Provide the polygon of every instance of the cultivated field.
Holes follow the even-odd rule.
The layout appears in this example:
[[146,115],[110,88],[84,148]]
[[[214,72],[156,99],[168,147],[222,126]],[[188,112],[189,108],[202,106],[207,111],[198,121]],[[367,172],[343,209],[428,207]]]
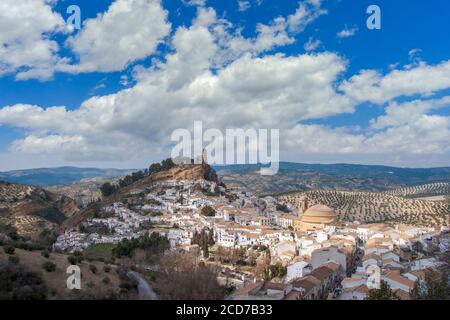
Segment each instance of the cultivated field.
[[389,195],[405,197],[406,198],[424,198],[442,196],[450,195],[450,183],[446,182],[442,182],[438,183],[435,183],[420,185],[401,188],[386,192],[385,193]]
[[0,182],[0,207],[3,206],[9,205],[10,203],[14,203],[21,200],[31,195],[31,193],[36,189],[30,186],[12,184],[8,183]]
[[448,225],[449,221],[450,209],[448,204],[444,202],[408,199],[383,193],[363,192],[331,191],[319,190],[304,192],[287,194],[278,197],[279,201],[296,208],[301,197],[305,196],[309,199],[310,205],[319,204],[324,204],[334,209],[339,216],[340,220],[346,221],[375,222],[384,222],[401,223],[420,226],[433,226]]

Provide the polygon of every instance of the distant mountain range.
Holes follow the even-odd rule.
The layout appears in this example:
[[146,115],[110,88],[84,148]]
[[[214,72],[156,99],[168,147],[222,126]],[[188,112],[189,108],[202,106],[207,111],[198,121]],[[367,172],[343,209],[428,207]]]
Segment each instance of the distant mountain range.
[[85,179],[100,178],[112,178],[126,175],[136,170],[129,169],[125,170],[119,169],[107,169],[89,168],[67,167],[58,167],[56,168],[41,168],[35,169],[17,170],[5,172],[0,172],[0,180],[15,183],[44,187],[77,183]]
[[[308,164],[285,162],[281,162],[279,173],[274,176],[262,176],[258,173],[262,165],[246,165],[212,166],[227,185],[255,192],[259,194],[269,194],[296,191],[304,191],[316,189],[363,191],[386,191],[398,188],[437,182],[450,182],[450,167],[436,168],[400,168],[387,166],[343,164]],[[139,169],[111,169],[64,167],[56,168],[45,168],[9,171],[10,172],[0,172],[0,180],[21,184],[45,187],[78,183],[83,180],[97,178],[106,179],[124,176]]]
[[215,166],[214,168],[227,186],[254,192],[261,195],[270,194],[277,194],[289,192],[314,190],[318,189],[327,190],[370,191],[387,191],[404,187],[440,182],[450,182],[450,167],[434,168],[400,168],[387,166],[371,165],[337,164],[309,164],[281,162],[278,174],[274,176],[261,176],[259,172],[261,165],[247,165]]

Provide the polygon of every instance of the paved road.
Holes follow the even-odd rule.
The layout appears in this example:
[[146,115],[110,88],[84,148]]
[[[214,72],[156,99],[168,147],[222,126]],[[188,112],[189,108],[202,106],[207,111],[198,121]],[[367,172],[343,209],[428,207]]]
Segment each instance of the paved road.
[[157,295],[145,279],[138,273],[133,271],[130,271],[126,274],[130,277],[138,282],[138,286],[139,298],[141,300],[159,300],[159,299]]

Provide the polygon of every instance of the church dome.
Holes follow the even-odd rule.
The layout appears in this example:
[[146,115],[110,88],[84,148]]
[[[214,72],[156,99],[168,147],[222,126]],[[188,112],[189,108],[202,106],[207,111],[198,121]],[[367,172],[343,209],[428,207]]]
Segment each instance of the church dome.
[[312,223],[328,224],[333,222],[336,221],[337,216],[334,210],[331,208],[327,206],[323,205],[315,205],[306,210],[306,212],[302,215],[301,219],[303,222]]

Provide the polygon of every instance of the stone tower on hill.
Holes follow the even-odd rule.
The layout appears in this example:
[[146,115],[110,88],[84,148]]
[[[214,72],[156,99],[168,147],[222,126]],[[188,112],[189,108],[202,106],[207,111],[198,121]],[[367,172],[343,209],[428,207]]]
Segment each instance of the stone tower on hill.
[[202,163],[203,165],[208,164],[207,153],[206,149],[204,148],[202,151]]

